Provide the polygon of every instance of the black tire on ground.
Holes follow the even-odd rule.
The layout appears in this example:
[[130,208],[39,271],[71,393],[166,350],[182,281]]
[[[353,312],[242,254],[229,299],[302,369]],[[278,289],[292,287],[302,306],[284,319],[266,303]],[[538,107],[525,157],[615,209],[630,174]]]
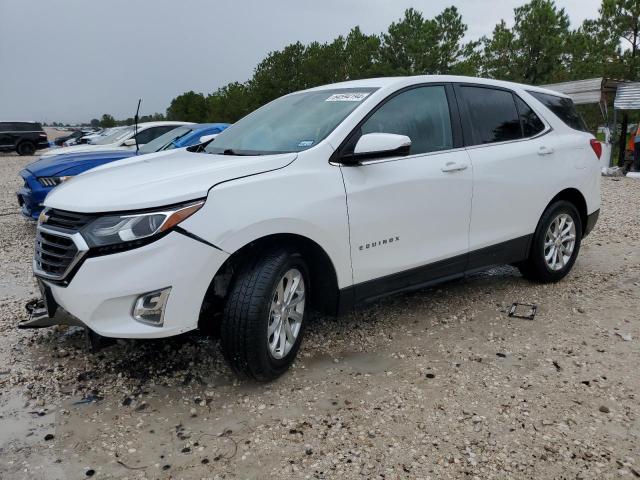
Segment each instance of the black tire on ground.
[[[264,382],[272,380],[283,374],[293,362],[300,346],[308,316],[308,301],[310,290],[309,275],[307,265],[299,253],[280,248],[264,252],[246,263],[236,275],[230,289],[221,326],[220,337],[222,353],[230,366],[238,375]],[[279,281],[288,270],[293,268],[301,272],[305,287],[306,304],[299,333],[293,346],[286,356],[280,359],[274,358],[268,349],[268,327],[273,297]]]
[[[572,268],[575,262],[579,252],[581,243],[583,228],[580,215],[576,207],[572,203],[565,201],[557,201],[548,207],[543,214],[539,222],[531,242],[529,258],[517,265],[524,277],[530,280],[542,283],[546,283],[557,282],[566,276]],[[545,260],[545,250],[544,246],[546,233],[550,225],[561,214],[566,214],[570,216],[575,225],[576,234],[575,243],[571,257],[560,270],[552,270]]]
[[28,141],[24,141],[19,144],[18,145],[16,149],[17,153],[22,156],[29,156],[34,154],[36,150],[35,146],[32,142]]

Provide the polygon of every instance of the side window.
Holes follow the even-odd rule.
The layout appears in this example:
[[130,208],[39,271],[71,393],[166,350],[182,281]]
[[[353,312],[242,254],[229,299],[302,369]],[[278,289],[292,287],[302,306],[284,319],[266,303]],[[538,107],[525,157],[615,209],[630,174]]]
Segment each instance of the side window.
[[453,145],[451,122],[445,87],[441,86],[428,86],[415,88],[401,93],[392,98],[382,105],[361,127],[361,134],[374,133],[391,133],[409,136],[412,142],[410,154],[416,154],[451,149]]
[[137,134],[137,140],[140,145],[146,144],[163,134],[175,128],[175,126],[161,126],[157,127],[151,127],[142,131]]
[[41,128],[35,123],[19,122],[15,124],[16,128],[15,129],[19,131],[39,131]]
[[531,137],[536,135],[544,130],[545,126],[541,120],[527,104],[517,96],[515,96],[517,109],[519,113],[520,120],[524,137]]
[[512,93],[508,91],[482,87],[462,86],[460,87],[467,109],[471,126],[474,145],[507,141],[522,138],[522,132],[518,113]]
[[588,129],[583,119],[577,111],[573,102],[570,98],[561,97],[534,91],[527,91],[530,94],[548,108],[568,126],[576,130],[588,132]]

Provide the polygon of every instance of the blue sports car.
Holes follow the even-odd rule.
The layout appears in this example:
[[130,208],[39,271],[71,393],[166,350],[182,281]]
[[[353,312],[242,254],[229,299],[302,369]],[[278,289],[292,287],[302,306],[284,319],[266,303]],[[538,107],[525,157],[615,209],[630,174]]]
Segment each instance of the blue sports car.
[[210,124],[191,124],[178,127],[158,137],[154,140],[140,147],[139,151],[131,150],[112,150],[72,153],[43,158],[26,166],[20,173],[25,185],[17,193],[18,201],[23,215],[29,218],[37,219],[42,209],[42,205],[47,193],[64,181],[74,176],[101,165],[134,156],[178,148],[186,147],[202,143],[202,137],[218,134],[230,125],[218,122]]

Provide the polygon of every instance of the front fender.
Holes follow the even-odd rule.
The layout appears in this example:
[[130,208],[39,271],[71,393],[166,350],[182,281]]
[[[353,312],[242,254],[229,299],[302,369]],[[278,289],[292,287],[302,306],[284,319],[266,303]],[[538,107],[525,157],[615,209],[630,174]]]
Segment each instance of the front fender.
[[308,238],[324,249],[335,267],[339,288],[352,285],[352,278],[345,190],[339,169],[324,162],[313,163],[300,160],[282,169],[219,184],[210,191],[205,206],[197,213],[183,222],[182,227],[231,254],[248,244],[267,236],[277,234],[293,234]]

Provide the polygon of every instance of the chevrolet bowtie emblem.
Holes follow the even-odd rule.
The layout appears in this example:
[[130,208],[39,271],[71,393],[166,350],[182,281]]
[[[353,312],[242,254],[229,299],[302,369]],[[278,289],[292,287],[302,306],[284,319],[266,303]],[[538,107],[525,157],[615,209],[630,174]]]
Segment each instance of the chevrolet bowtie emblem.
[[40,214],[38,218],[38,224],[43,224],[47,222],[49,218],[49,217],[45,211],[43,210]]

